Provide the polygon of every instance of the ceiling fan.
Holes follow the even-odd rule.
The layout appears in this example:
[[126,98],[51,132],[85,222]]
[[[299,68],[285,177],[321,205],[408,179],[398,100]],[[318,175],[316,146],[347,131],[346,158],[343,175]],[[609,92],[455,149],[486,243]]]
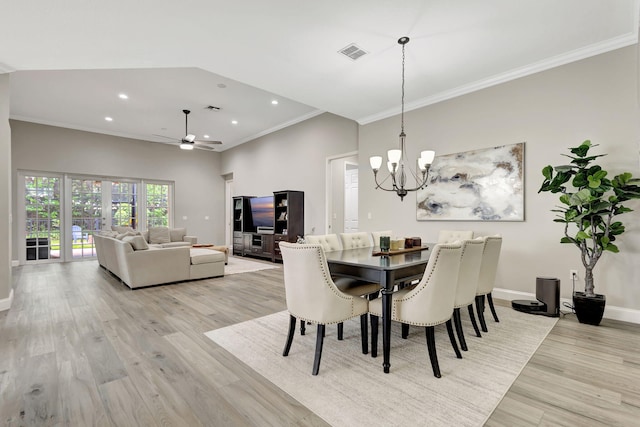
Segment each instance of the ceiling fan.
[[[211,151],[215,149],[210,145],[218,145],[222,144],[222,141],[196,140],[196,135],[188,133],[188,115],[190,114],[190,110],[182,110],[185,115],[185,136],[181,138],[179,143],[174,141],[174,144],[179,144],[180,148],[186,150],[191,150],[195,147],[196,148]],[[153,134],[157,136],[164,138],[171,139],[175,141],[176,138],[172,138],[162,135]]]

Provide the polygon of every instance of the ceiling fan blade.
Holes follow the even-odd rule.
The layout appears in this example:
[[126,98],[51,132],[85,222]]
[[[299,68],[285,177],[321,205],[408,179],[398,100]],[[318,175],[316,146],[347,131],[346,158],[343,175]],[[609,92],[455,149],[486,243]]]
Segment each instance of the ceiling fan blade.
[[207,151],[215,151],[215,149],[214,148],[207,145],[204,145],[194,144],[194,148]]
[[193,140],[194,144],[199,145],[218,145],[222,144],[222,141],[206,140]]
[[152,134],[152,136],[153,136],[169,139],[173,141],[179,141],[179,138],[174,138],[163,135],[156,134]]

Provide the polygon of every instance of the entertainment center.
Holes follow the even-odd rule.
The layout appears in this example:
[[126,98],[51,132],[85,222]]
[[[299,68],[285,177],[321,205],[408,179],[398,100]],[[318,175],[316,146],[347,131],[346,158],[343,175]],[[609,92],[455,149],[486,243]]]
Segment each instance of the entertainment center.
[[239,196],[233,197],[233,255],[250,256],[269,259],[273,262],[281,261],[282,257],[279,249],[279,241],[295,242],[298,236],[304,236],[304,192],[300,191],[285,190],[273,192],[273,195],[260,197],[250,196]]

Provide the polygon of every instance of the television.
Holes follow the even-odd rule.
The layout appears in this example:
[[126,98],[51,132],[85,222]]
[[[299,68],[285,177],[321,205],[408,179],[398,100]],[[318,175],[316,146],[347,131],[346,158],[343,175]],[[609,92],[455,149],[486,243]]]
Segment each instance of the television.
[[249,199],[253,228],[262,227],[274,227],[274,196],[265,196],[263,197],[255,197]]

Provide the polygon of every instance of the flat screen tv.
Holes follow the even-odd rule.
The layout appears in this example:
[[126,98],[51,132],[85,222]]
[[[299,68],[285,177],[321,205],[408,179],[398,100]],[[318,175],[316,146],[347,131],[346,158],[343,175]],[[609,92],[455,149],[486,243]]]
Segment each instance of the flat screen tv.
[[253,226],[256,227],[274,227],[274,200],[273,196],[265,196],[263,197],[255,197],[249,199]]

